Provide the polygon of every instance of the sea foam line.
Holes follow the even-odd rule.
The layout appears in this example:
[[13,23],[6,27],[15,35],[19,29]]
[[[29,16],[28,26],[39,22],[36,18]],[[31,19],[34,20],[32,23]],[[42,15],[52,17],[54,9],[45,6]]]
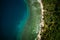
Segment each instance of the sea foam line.
[[40,3],[41,15],[41,20],[40,18],[41,21],[39,25],[40,25],[40,30],[37,36],[37,40],[41,40],[41,34],[40,36],[41,32],[43,32],[42,26],[43,28],[44,26],[44,19],[43,21],[44,16],[44,12],[42,0],[36,0]]

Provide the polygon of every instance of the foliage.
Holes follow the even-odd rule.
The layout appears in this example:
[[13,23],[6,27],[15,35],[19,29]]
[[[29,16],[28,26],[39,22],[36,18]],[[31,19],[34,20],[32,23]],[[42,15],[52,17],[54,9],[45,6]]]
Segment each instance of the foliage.
[[44,10],[48,10],[44,12],[44,23],[45,21],[44,25],[45,25],[44,27],[46,27],[47,24],[47,28],[48,27],[45,32],[42,33],[42,38],[41,36],[42,39],[40,40],[60,40],[60,1],[58,0],[44,0],[42,1],[44,6]]

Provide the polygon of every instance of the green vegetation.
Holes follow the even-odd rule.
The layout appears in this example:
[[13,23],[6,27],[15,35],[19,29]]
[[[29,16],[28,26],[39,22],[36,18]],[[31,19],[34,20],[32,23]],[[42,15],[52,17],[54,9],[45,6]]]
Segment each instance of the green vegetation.
[[[44,13],[44,23],[45,21],[44,26],[45,24],[44,29],[45,29],[47,30],[42,33],[42,38],[41,36],[42,39],[40,40],[60,40],[60,0],[42,0],[44,6],[44,10],[46,10]],[[46,29],[46,27],[47,27],[47,28]]]
[[[47,30],[41,33],[42,35],[41,40],[60,40],[60,0],[42,0],[44,6],[44,10],[46,10],[44,13],[44,27],[43,31],[44,29]],[[35,40],[36,36],[37,38],[38,31],[41,31],[39,29],[41,28],[39,26],[41,14],[40,4],[36,1],[38,0],[25,0],[27,1],[26,4],[27,2],[30,9],[30,17],[23,32],[22,40]]]

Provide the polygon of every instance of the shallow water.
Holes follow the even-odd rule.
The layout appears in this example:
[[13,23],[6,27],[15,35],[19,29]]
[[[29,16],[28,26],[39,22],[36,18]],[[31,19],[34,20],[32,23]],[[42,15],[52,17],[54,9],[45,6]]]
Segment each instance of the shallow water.
[[37,0],[30,0],[32,1],[28,1],[28,2],[30,9],[30,14],[29,19],[26,25],[23,33],[22,40],[35,40],[35,38],[37,38],[38,33],[40,30],[40,25],[41,13],[40,6],[40,2],[39,4]]

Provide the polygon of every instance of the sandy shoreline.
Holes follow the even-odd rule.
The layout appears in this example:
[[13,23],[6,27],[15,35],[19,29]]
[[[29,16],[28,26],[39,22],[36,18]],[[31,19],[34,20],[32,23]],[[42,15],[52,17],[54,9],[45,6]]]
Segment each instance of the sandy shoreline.
[[41,40],[41,34],[40,36],[41,32],[43,32],[42,26],[43,28],[44,26],[44,19],[43,21],[44,15],[43,17],[44,13],[42,12],[44,12],[42,0],[38,0],[39,4],[40,2],[41,13],[41,17],[40,21],[41,19],[40,25],[40,29],[41,29],[38,34],[37,36],[37,40]]

